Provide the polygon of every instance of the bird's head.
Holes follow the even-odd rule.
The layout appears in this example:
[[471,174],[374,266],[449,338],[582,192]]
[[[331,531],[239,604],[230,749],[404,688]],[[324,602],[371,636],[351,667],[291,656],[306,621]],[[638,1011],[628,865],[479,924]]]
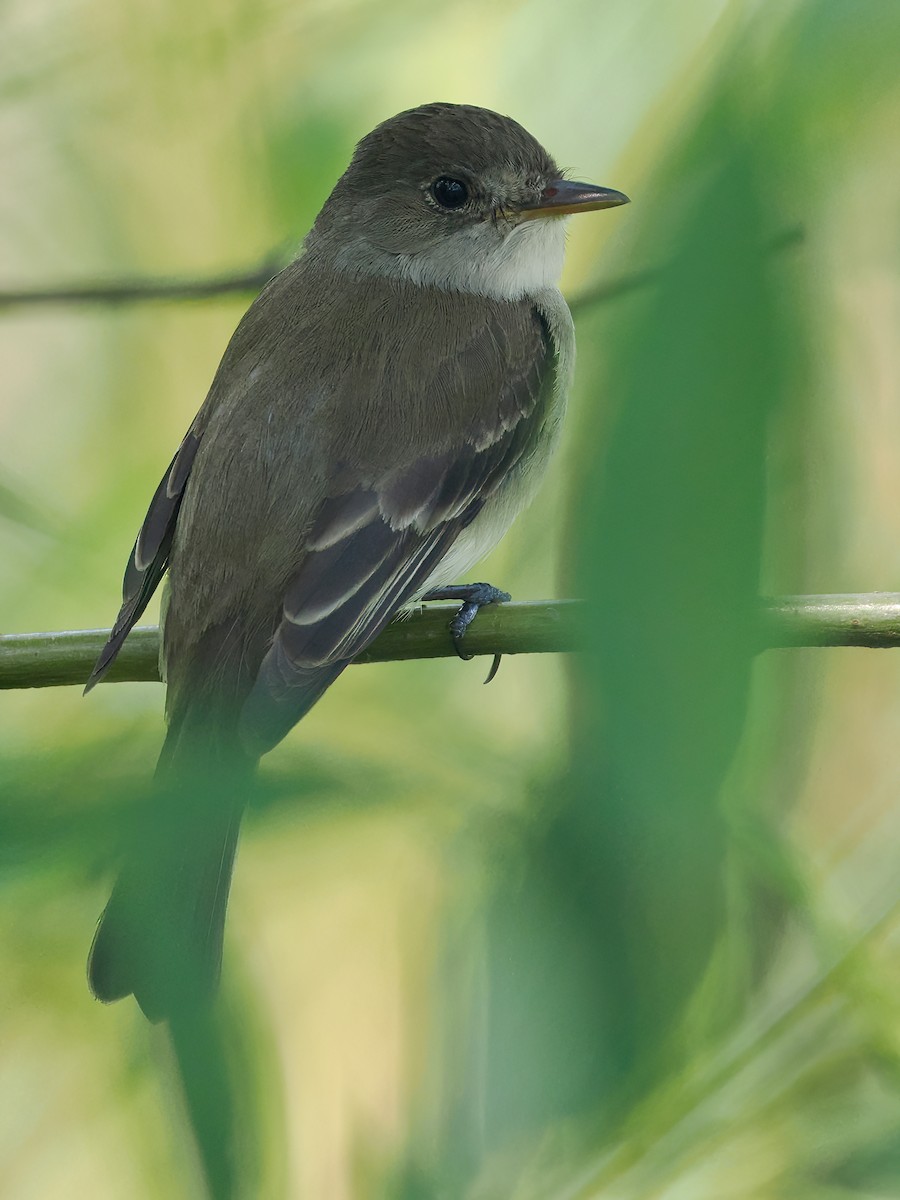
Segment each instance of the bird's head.
[[556,285],[562,268],[565,216],[627,203],[622,192],[567,180],[538,141],[514,120],[483,108],[434,102],[386,120],[360,141],[349,166],[326,203],[307,242],[309,250],[329,256],[337,268],[361,275],[374,274],[410,280],[418,284],[513,299]]

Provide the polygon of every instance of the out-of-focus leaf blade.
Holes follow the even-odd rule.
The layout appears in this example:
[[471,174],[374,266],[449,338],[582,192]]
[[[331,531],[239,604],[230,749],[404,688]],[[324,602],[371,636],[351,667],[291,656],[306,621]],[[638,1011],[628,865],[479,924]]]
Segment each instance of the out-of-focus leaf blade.
[[588,651],[574,677],[573,805],[563,819],[576,823],[595,883],[591,908],[609,1005],[607,1034],[623,1080],[652,1061],[654,1073],[664,1068],[661,1053],[706,967],[723,918],[727,836],[718,795],[742,732],[748,699],[765,530],[767,437],[771,415],[785,400],[784,352],[764,248],[770,217],[768,171],[736,98],[726,86],[711,105],[678,162],[685,189],[682,205],[657,204],[647,220],[649,239],[671,240],[673,252],[653,294],[624,313],[607,351],[611,363],[597,404],[612,401],[617,412],[608,447],[590,449],[577,504],[575,579],[599,608]]
[[52,532],[54,522],[38,505],[22,493],[21,489],[8,480],[0,477],[0,517],[33,531],[46,534]]
[[[589,599],[597,616],[572,680],[573,739],[570,770],[553,792],[550,825],[534,839],[522,872],[512,871],[492,908],[488,970],[489,1030],[483,1093],[488,1144],[502,1145],[553,1122],[592,1112],[609,1128],[646,1092],[685,1062],[698,1031],[686,1038],[682,1021],[704,978],[724,926],[732,839],[720,794],[744,728],[756,648],[755,622],[766,535],[768,441],[772,418],[788,403],[787,332],[772,284],[772,260],[766,249],[774,221],[790,223],[770,202],[771,166],[746,117],[736,83],[719,86],[641,204],[639,239],[668,250],[654,286],[620,303],[618,315],[605,324],[604,369],[581,384],[587,403],[603,416],[604,438],[580,440],[581,468],[573,510],[571,592]],[[704,1030],[726,1027],[740,1011],[744,970],[738,962],[735,978],[726,982]]]

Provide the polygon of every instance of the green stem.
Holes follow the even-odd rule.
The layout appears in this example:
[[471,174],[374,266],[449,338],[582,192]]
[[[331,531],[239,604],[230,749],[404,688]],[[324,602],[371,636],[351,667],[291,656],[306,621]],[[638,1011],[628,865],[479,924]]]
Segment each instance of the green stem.
[[[824,646],[883,648],[900,646],[900,594],[878,594],[780,597],[762,602],[759,649]],[[505,604],[484,609],[466,634],[466,650],[475,655],[569,652],[579,647],[589,607],[576,600]],[[84,684],[108,634],[105,630],[0,635],[0,689]],[[454,651],[448,632],[449,618],[457,606],[434,604],[390,625],[356,662],[394,661],[452,656]],[[142,627],[133,630],[108,677],[109,681],[158,681],[158,628]]]

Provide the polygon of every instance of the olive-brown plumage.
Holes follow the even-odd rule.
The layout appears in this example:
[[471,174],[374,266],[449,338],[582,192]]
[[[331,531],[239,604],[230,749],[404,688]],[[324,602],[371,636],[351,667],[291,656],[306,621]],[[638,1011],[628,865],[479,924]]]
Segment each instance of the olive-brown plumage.
[[[624,196],[561,181],[550,157],[520,125],[496,114],[465,106],[427,105],[386,122],[363,140],[314,225],[302,256],[267,285],[237,327],[204,403],[152,501],[125,576],[122,611],[88,685],[101,679],[168,568],[163,643],[169,729],[157,772],[161,827],[130,854],[94,941],[89,969],[94,994],[109,1000],[133,991],[149,1017],[165,1017],[188,995],[209,994],[218,973],[227,891],[243,800],[257,759],[278,742],[402,606],[456,580],[492,547],[533,493],[556,440],[574,351],[570,317],[556,286],[562,255],[562,222],[552,214],[557,195],[590,209],[623,202]],[[185,961],[199,964],[197,989],[182,989]]]

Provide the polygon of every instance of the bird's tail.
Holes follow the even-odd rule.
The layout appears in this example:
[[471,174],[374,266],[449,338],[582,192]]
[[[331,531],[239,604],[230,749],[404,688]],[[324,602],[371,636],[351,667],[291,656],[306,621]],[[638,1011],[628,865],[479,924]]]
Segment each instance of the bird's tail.
[[214,993],[220,972],[226,907],[241,818],[257,763],[240,749],[233,722],[222,712],[192,704],[171,720],[157,770],[153,800],[135,833],[118,879],[94,937],[88,963],[89,985],[97,998],[108,1003],[133,993],[144,1013],[152,1021],[171,1018],[176,1012],[207,1002]]

